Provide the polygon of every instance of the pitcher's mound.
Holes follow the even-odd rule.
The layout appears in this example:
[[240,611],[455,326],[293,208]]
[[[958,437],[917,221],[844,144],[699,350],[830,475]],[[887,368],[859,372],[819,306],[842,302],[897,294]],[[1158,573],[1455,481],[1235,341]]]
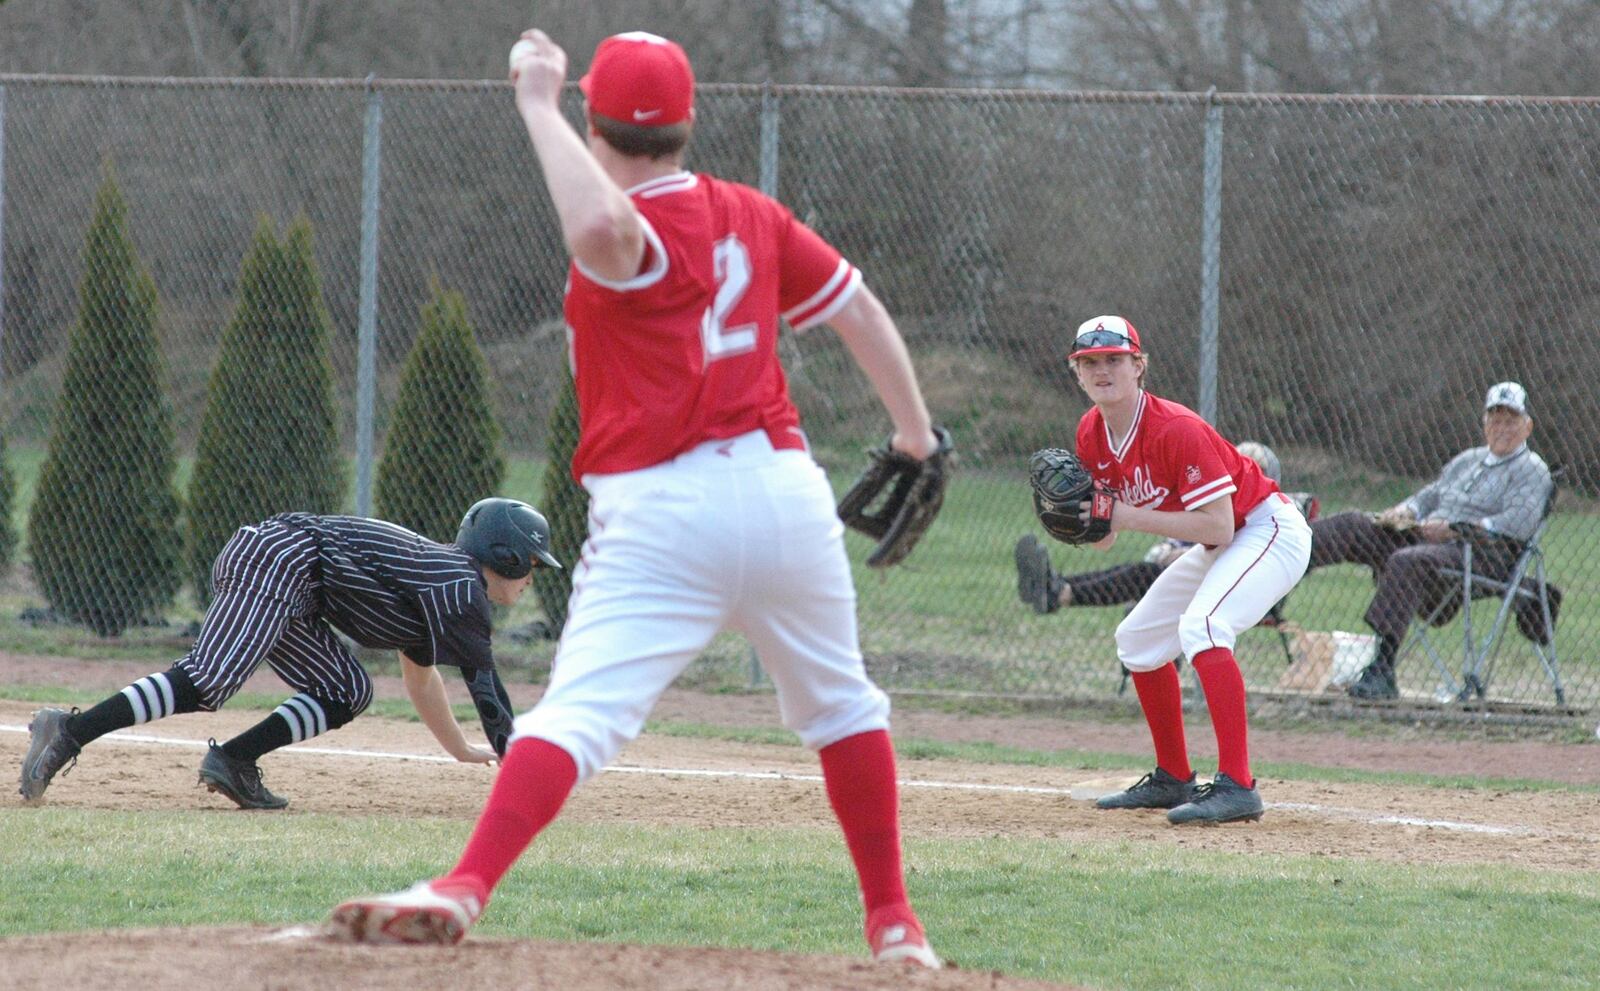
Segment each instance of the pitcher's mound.
[[315,988],[348,991],[403,991],[426,988],[559,988],[563,991],[704,991],[710,987],[730,991],[892,991],[905,988],[974,991],[1072,991],[1065,985],[1007,977],[993,972],[965,971],[952,964],[940,972],[874,964],[864,959],[710,948],[470,939],[455,947],[361,946],[335,942],[322,936],[318,926],[246,927],[98,931],[16,937],[0,941],[0,959],[6,960],[7,987],[59,991],[63,988],[115,986],[146,991],[231,991],[242,988],[283,989]]

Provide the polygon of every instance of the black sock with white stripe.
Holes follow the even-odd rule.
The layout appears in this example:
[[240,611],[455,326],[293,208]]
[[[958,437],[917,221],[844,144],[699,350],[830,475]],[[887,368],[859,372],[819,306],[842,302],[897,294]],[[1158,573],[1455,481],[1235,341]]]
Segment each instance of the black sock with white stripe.
[[236,760],[254,761],[270,751],[312,738],[344,724],[351,718],[347,706],[301,693],[286,700],[262,721],[221,746],[227,756]]
[[149,722],[179,713],[199,711],[198,694],[189,678],[181,669],[174,667],[164,672],[153,674],[140,679],[87,711],[70,717],[65,727],[69,735],[82,746],[112,731]]

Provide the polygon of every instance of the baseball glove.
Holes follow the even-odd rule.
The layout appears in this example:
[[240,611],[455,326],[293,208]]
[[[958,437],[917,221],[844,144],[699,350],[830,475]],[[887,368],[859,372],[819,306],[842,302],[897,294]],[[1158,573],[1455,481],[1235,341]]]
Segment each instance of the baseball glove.
[[[1036,451],[1030,458],[1030,481],[1035,511],[1043,527],[1056,539],[1071,544],[1088,544],[1098,542],[1110,533],[1111,518],[1115,500],[1111,492],[1096,485],[1089,472],[1072,452],[1056,448]],[[1089,519],[1081,517],[1081,503],[1090,502]]]
[[953,457],[953,446],[950,434],[943,427],[933,427],[939,442],[938,449],[923,461],[893,449],[889,442],[868,451],[870,464],[839,502],[837,513],[846,526],[878,541],[865,562],[872,568],[886,568],[898,563],[908,555],[935,519],[941,507]]

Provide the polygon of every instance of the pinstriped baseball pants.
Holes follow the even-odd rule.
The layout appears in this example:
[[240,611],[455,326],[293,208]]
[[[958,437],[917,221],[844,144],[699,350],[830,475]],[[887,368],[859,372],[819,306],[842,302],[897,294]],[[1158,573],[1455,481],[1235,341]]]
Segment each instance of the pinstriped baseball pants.
[[241,527],[220,552],[212,568],[213,599],[191,651],[176,663],[195,685],[203,711],[215,711],[237,692],[264,660],[287,685],[306,695],[348,706],[352,716],[364,710],[372,698],[372,681],[329,624],[318,616],[319,581],[316,543],[309,533],[272,521]]

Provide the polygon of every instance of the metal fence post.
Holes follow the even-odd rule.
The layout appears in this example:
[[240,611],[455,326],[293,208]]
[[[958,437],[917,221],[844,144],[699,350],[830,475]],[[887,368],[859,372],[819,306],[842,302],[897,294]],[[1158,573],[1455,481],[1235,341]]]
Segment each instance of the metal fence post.
[[0,84],[0,383],[5,380],[5,254],[4,250],[5,238],[4,208],[6,195],[5,174],[5,151],[6,117],[5,110],[6,88]]
[[371,515],[376,381],[376,315],[381,157],[382,93],[373,85],[375,76],[367,78],[367,100],[364,132],[359,283],[356,428],[356,513],[363,516]]
[[779,157],[779,101],[772,83],[769,79],[763,86],[760,115],[759,188],[767,196],[776,198],[777,192]]
[[1198,413],[1213,426],[1217,421],[1218,338],[1220,263],[1221,189],[1223,108],[1215,102],[1215,87],[1207,92],[1207,109],[1205,119],[1202,240],[1199,354]]

